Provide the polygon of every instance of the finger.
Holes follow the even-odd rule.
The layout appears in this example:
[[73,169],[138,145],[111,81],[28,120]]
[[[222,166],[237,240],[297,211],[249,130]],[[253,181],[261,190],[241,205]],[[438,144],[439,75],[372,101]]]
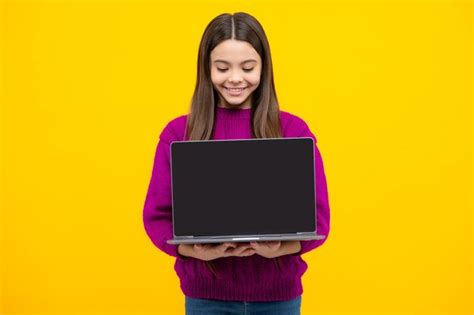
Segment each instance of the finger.
[[228,244],[230,243],[223,243],[221,244],[215,249],[221,253],[223,253],[227,251],[229,249],[234,247],[232,247]]
[[[242,254],[242,253],[248,250],[250,249],[249,248],[245,247],[240,247],[235,249],[234,248],[233,254],[237,256],[243,255]],[[255,250],[252,248],[251,247],[250,250]]]
[[238,244],[234,242],[225,242],[227,243],[223,243],[228,247],[230,247],[234,248],[238,246]]
[[251,247],[255,249],[258,249],[260,246],[261,245],[257,242],[250,242]]
[[235,247],[238,248],[252,248],[250,244],[251,243],[240,243]]
[[245,250],[252,247],[249,247],[249,245],[242,245],[239,243],[235,243],[236,247],[228,247],[225,252],[226,254],[230,256],[234,256],[238,255]]
[[197,253],[202,254],[205,250],[204,244],[194,244],[194,251]]
[[225,255],[228,256],[236,256],[238,257],[242,256],[242,253],[249,249],[243,248],[235,248],[237,249],[232,249],[226,252]]
[[237,256],[241,254],[241,253],[247,249],[247,247],[241,246],[237,246],[239,247],[231,248],[227,248],[227,250],[225,252],[226,255],[229,256]]
[[255,249],[251,248],[249,248],[245,250],[239,255],[242,256],[250,256],[256,253]]

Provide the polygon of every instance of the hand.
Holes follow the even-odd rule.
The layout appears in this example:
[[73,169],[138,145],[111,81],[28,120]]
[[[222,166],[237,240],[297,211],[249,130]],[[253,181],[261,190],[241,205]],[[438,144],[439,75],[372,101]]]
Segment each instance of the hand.
[[255,250],[247,243],[223,243],[221,244],[180,244],[178,247],[178,251],[181,255],[196,258],[201,260],[208,261],[223,257],[235,256],[239,257],[250,256],[254,254]]
[[280,250],[281,246],[281,241],[267,241],[263,242],[252,242],[250,243],[251,247],[255,250],[255,253],[261,256],[268,258],[274,258],[280,256],[281,256]]
[[285,255],[296,253],[301,250],[301,245],[300,241],[269,241],[267,242],[251,242],[250,244],[255,251],[255,253],[261,256],[268,258],[273,258]]

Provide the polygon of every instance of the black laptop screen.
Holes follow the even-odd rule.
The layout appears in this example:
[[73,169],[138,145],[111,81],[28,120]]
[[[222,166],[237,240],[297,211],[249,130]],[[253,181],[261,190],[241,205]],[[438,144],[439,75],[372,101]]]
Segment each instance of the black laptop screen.
[[315,232],[314,142],[312,138],[280,138],[274,139],[223,140],[195,141],[180,141],[171,143],[171,158],[173,217],[174,235],[179,236],[207,236],[273,234],[304,232]]

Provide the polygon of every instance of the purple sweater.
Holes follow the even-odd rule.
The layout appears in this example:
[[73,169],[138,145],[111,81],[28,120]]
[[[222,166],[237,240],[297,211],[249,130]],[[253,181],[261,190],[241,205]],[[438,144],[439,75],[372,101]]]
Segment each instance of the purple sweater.
[[[294,254],[279,256],[279,265],[272,259],[265,258],[256,254],[246,257],[229,257],[219,258],[212,261],[216,274],[213,274],[203,261],[178,254],[176,245],[167,244],[166,241],[173,238],[172,219],[172,204],[170,170],[170,143],[174,141],[185,140],[184,130],[187,116],[183,115],[170,121],[162,131],[156,149],[151,177],[144,205],[143,216],[144,226],[147,234],[155,246],[167,254],[176,258],[174,268],[180,280],[181,290],[187,297],[242,301],[278,301],[296,298],[303,293],[301,278],[307,268],[306,262],[302,259],[301,255],[322,245],[326,240],[301,241],[301,252]],[[213,139],[248,139],[252,137],[250,127],[251,109],[231,109],[216,107],[215,131]],[[317,214],[317,234],[329,235],[330,213],[325,175],[320,152],[315,144],[315,174]],[[312,137],[316,145],[316,139],[306,123],[300,118],[287,112],[280,111],[282,133],[284,137]]]

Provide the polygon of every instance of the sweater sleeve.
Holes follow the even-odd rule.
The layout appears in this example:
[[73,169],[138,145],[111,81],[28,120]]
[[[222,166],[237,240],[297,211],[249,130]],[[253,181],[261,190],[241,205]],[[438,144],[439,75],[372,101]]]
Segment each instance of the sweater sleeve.
[[152,172],[144,205],[143,214],[143,220],[145,229],[148,236],[156,247],[167,254],[174,257],[178,257],[177,246],[166,243],[168,240],[173,238],[172,213],[171,177],[170,170],[170,145],[173,139],[173,135],[169,123],[163,130],[159,137],[159,141],[156,147]]
[[299,120],[300,124],[300,128],[298,132],[298,137],[311,137],[314,141],[314,145],[315,181],[316,206],[317,210],[317,215],[316,219],[317,227],[317,235],[325,235],[325,238],[321,240],[305,240],[301,241],[301,250],[294,255],[301,255],[314,249],[322,245],[328,238],[330,227],[330,211],[326,179],[322,157],[317,145],[317,139],[303,120]]

